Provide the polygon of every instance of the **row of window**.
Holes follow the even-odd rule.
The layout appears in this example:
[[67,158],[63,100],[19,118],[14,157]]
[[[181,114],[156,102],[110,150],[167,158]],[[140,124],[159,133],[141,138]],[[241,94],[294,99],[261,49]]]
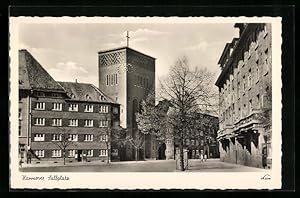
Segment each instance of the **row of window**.
[[[255,98],[248,101],[248,104],[244,103],[241,107],[237,108],[234,103],[230,106],[225,111],[221,113],[221,118],[224,120],[232,119],[230,120],[232,121],[243,118],[244,117],[251,113],[253,109],[253,104],[255,104],[255,107],[258,109],[265,106],[267,101],[268,101],[271,99],[267,97],[269,96],[262,96],[259,94],[257,94]],[[269,89],[268,86],[267,89]],[[237,114],[235,113],[236,111],[237,113]]]
[[[239,81],[235,82],[235,79],[233,79],[223,88],[221,88],[221,95],[224,95],[225,102],[227,102],[227,96],[230,95],[231,91],[235,92],[234,91],[235,87],[237,88],[237,96],[239,99],[241,91],[246,91],[247,87],[249,89],[252,87],[253,83],[253,81],[257,82],[260,80],[261,72],[261,63],[260,65],[259,60],[257,57],[256,61],[256,65],[253,71],[253,68],[249,68],[247,74],[243,75],[241,79],[239,77],[239,70],[236,77],[236,79]],[[265,68],[265,75],[267,74],[270,68],[270,64],[268,61],[269,58],[268,53],[268,49],[267,47],[264,53],[265,53],[264,63],[262,64]],[[254,73],[254,79],[252,76]],[[245,65],[241,66],[244,67],[244,66]],[[247,75],[247,79],[246,77]]]
[[150,87],[149,80],[149,79],[139,75],[134,75],[134,79],[135,85],[139,87],[148,88]]
[[[63,104],[61,103],[52,103],[52,110],[55,111],[62,111],[63,107]],[[36,102],[35,105],[35,110],[45,110],[45,102]],[[99,105],[99,113],[108,113],[109,109],[109,106],[107,105]],[[94,112],[94,105],[84,105],[84,112]],[[78,104],[69,104],[69,106],[68,110],[71,111],[78,111]],[[118,108],[116,107],[113,108],[113,113],[118,113]]]
[[[35,92],[35,96],[40,97],[45,97],[45,93],[43,92]],[[60,93],[51,93],[51,96],[54,97],[62,97],[62,94]]]
[[[62,150],[52,150],[51,153],[52,155],[50,156],[55,157],[62,157]],[[45,150],[35,150],[34,152],[37,157],[41,158],[45,157]],[[77,155],[76,150],[67,150],[66,156],[69,157],[77,157]],[[84,154],[88,157],[96,157],[93,151],[95,150],[90,149],[88,150],[86,150],[86,154]],[[99,152],[99,157],[102,156],[107,156],[108,154],[108,153],[107,149],[100,149]]]
[[109,86],[117,85],[118,83],[118,74],[116,73],[117,74],[106,75],[106,85]]
[[[37,142],[44,141],[45,141],[45,134],[38,133],[34,133],[36,134],[33,134],[33,140]],[[65,140],[64,141],[74,141],[74,142],[78,141],[78,134],[67,134],[67,136]],[[63,136],[62,134],[51,134],[51,141],[63,141]],[[84,141],[93,141],[94,139],[94,135],[92,134],[84,134]],[[99,137],[99,141],[106,142],[108,141],[108,135],[102,135]]]
[[[185,145],[198,146],[199,146],[199,140],[194,140],[186,139],[185,141]],[[204,140],[200,140],[200,146],[204,146]]]
[[[45,118],[34,118],[34,125],[39,126],[45,126]],[[62,119],[60,118],[52,118],[52,126],[62,126]],[[85,119],[87,120],[84,120],[84,127],[94,127],[94,120],[89,119]],[[69,126],[73,126],[77,127],[78,125],[78,119],[69,119],[68,127]],[[108,127],[109,120],[99,120],[99,127]]]

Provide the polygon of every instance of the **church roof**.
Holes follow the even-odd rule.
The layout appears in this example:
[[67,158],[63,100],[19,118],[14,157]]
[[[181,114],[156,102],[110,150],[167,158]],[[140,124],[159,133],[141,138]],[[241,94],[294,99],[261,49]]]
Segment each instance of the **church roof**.
[[117,103],[112,99],[110,98],[101,91],[100,89],[95,86],[91,84],[86,83],[70,82],[58,82],[64,89],[71,100],[77,101],[92,102],[96,102],[113,103]]
[[27,50],[23,49],[19,51],[19,89],[35,90],[52,91],[64,92],[63,88],[53,79],[50,75],[39,63]]
[[126,46],[124,46],[122,47],[114,48],[101,51],[98,52],[98,54],[101,54],[114,51],[123,50],[123,49],[130,50],[132,51],[140,54],[150,58],[153,59],[157,59],[153,57],[146,54],[145,54],[133,49]]

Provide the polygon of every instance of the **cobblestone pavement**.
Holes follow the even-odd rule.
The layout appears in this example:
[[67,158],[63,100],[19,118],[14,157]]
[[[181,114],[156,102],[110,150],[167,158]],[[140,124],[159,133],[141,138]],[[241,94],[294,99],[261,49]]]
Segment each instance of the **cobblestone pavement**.
[[[55,163],[41,164],[32,164],[26,165],[19,170],[25,172],[176,172],[176,164],[175,160],[151,160],[149,161],[142,161],[134,162],[136,161],[120,162],[112,162],[109,164],[101,162],[88,162],[82,163],[82,162],[63,165],[62,163],[54,164]],[[221,162],[217,159],[210,159],[204,162],[198,160],[189,160],[189,167],[187,172],[248,172],[265,171],[262,169]]]

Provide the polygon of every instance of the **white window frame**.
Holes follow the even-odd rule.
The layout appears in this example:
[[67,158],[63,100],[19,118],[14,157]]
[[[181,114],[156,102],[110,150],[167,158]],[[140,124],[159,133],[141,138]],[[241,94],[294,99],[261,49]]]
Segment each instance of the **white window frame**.
[[62,126],[62,119],[60,118],[53,118],[52,121],[52,126]]
[[68,134],[68,140],[70,141],[74,141],[72,142],[78,141],[78,134]]
[[93,105],[85,105],[84,113],[85,112],[93,112]]
[[101,127],[105,128],[103,127],[108,127],[108,120],[100,120],[99,123],[99,127],[103,128]]
[[62,141],[62,134],[52,134],[51,137],[51,141]]
[[93,134],[85,134],[84,137],[84,141],[91,142],[93,141]]
[[62,154],[61,150],[52,150],[52,157],[61,157],[62,155],[60,154]]
[[202,138],[200,141],[200,146],[204,146],[204,140]]
[[69,119],[69,126],[72,126],[77,127],[78,125],[78,119]]
[[45,110],[45,102],[36,102],[35,105],[35,110]]
[[71,149],[67,151],[68,155],[68,157],[75,157],[75,150],[73,149]]
[[37,133],[36,133],[32,136],[34,137],[34,141],[45,141],[45,134]]
[[108,154],[108,153],[107,149],[100,149],[99,152],[99,156],[101,157],[109,155]]
[[108,113],[108,105],[100,105],[99,108],[99,113]]
[[34,118],[34,125],[37,126],[44,126],[45,124],[45,118]]
[[34,152],[36,156],[40,157],[38,158],[43,158],[44,156],[44,150],[35,150]]
[[87,150],[86,151],[87,157],[93,157],[93,149],[89,149]]
[[69,111],[77,112],[78,110],[78,104],[69,104]]
[[84,121],[84,127],[93,127],[93,120],[87,119],[85,120]]
[[109,141],[108,140],[108,135],[101,135],[100,137],[100,141],[105,142]]
[[62,103],[53,103],[53,107],[52,110],[55,111],[62,111]]

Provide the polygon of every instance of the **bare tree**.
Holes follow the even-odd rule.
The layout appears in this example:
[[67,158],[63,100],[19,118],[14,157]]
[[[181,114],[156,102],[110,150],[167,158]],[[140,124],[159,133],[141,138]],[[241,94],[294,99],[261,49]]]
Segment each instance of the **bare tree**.
[[107,150],[107,161],[108,165],[110,163],[111,153],[111,147],[112,145],[119,146],[124,146],[124,145],[126,141],[125,134],[126,136],[126,129],[123,128],[119,126],[115,126],[111,127],[105,127],[100,129],[99,134],[98,132],[95,136],[95,140],[102,142],[104,142],[106,150]]
[[144,148],[145,141],[144,136],[139,133],[141,132],[136,132],[138,133],[134,136],[127,136],[126,138],[126,142],[133,146],[135,150],[135,158],[137,162],[139,158],[139,151],[143,146]]
[[63,154],[63,164],[65,165],[66,158],[66,154],[67,148],[71,145],[73,145],[73,141],[71,140],[69,136],[70,134],[68,133],[64,130],[58,127],[56,128],[58,129],[63,133],[57,134],[55,135],[59,135],[59,139],[57,140],[52,141],[53,145],[54,144],[62,150]]
[[218,97],[216,92],[213,88],[213,74],[206,69],[200,69],[196,67],[192,70],[189,65],[186,57],[182,57],[177,60],[174,66],[171,67],[169,74],[166,78],[160,81],[160,97],[169,100],[172,107],[168,115],[168,124],[172,127],[174,138],[179,142],[180,158],[181,170],[185,171],[184,164],[183,154],[184,140],[187,138],[195,137],[195,123],[196,125],[195,113],[206,111],[208,107],[212,107],[217,106],[217,103],[213,100]]

